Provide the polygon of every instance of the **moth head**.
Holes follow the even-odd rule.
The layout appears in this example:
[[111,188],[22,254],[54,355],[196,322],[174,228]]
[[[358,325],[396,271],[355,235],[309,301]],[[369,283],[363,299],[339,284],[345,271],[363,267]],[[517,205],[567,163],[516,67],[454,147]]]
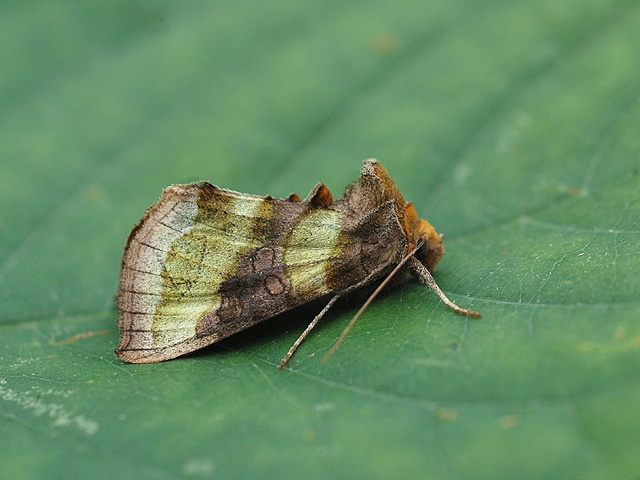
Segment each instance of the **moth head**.
[[444,254],[443,235],[436,232],[434,228],[428,221],[419,218],[413,204],[408,203],[405,205],[404,218],[404,224],[405,233],[409,242],[408,249],[413,249],[422,240],[424,243],[421,248],[415,253],[415,257],[430,270],[428,271],[433,272],[437,264]]
[[438,234],[430,223],[420,218],[417,231],[417,240],[424,240],[424,244],[415,255],[418,260],[425,265],[430,272],[433,272],[437,264],[444,254],[444,250],[443,241],[444,235]]

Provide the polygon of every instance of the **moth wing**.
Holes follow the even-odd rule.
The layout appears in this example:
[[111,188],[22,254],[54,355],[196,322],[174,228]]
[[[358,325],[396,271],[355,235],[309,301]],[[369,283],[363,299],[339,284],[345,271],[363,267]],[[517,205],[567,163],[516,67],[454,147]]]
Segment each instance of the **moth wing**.
[[159,201],[148,210],[129,236],[123,258],[118,298],[120,339],[117,355],[128,362],[143,363],[166,360],[194,351],[298,305],[334,292],[344,291],[374,278],[402,254],[402,232],[395,218],[392,204],[388,201],[372,212],[362,215],[326,205],[326,188],[317,187],[312,192],[315,196],[304,202],[246,195],[218,188],[206,182],[173,186],[166,189]]
[[[348,212],[339,208],[304,208],[295,215],[276,215],[280,219],[291,218],[276,230],[285,234],[274,241],[260,246],[240,260],[236,273],[221,285],[222,304],[220,308],[205,317],[201,323],[202,333],[232,329],[226,336],[297,306],[330,294],[339,294],[359,287],[383,275],[401,259],[405,244],[401,227],[390,215],[394,210],[393,202],[387,202],[372,212],[361,217],[350,217]],[[276,204],[279,209],[287,206],[282,204]]]
[[[286,248],[285,257],[288,273],[301,293],[311,289],[315,297],[331,293],[336,293],[358,287],[383,275],[388,269],[399,261],[406,246],[406,240],[396,217],[393,202],[388,200],[369,212],[353,212],[343,209],[341,204],[337,202],[337,208],[326,210],[319,209],[300,221]],[[326,220],[327,215],[336,217]]]
[[116,352],[123,360],[139,363],[154,362],[176,357],[213,343],[221,337],[218,332],[197,335],[197,323],[203,316],[221,305],[220,287],[241,256],[256,247],[252,232],[264,204],[263,198],[220,189],[204,181],[196,184],[176,185],[167,188],[158,202],[150,208],[129,235],[123,257],[118,297],[120,344]]

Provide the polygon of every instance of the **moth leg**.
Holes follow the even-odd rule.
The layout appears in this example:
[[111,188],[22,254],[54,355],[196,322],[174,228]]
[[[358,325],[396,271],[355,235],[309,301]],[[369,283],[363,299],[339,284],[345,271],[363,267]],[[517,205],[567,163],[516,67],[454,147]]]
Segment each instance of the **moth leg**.
[[336,294],[331,298],[327,304],[316,316],[298,338],[293,344],[288,351],[281,361],[280,368],[283,369],[292,356],[299,346],[310,332],[316,325],[319,321],[331,307],[338,299],[342,295]]
[[460,307],[453,302],[444,294],[427,268],[418,260],[414,257],[409,258],[409,266],[412,273],[423,283],[433,290],[447,306],[458,313],[478,318],[482,315],[477,312]]

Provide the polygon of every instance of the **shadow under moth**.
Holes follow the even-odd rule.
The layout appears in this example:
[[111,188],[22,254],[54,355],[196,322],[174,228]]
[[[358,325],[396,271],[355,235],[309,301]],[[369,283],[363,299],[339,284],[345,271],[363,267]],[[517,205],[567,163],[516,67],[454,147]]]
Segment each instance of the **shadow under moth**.
[[405,200],[383,166],[374,158],[364,162],[359,180],[348,187],[342,198],[334,201],[328,187],[318,182],[304,201],[295,193],[284,199],[246,194],[220,188],[207,182],[168,186],[158,202],[149,208],[128,236],[122,260],[118,299],[120,341],[115,353],[124,361],[136,363],[160,362],[195,351],[304,303],[326,297],[328,302],[291,347],[280,364],[283,368],[306,336],[339,297],[378,280],[384,279],[352,321],[329,353],[335,350],[362,311],[397,272],[407,270],[428,286],[455,312],[478,317],[478,313],[457,306],[441,291],[431,274],[444,252],[442,238],[427,221],[419,218],[413,205]]

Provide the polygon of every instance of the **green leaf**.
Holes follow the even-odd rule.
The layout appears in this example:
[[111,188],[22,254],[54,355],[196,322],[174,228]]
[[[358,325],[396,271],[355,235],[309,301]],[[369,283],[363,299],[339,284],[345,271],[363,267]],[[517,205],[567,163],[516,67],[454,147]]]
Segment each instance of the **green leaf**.
[[[3,478],[300,478],[501,478],[638,478],[640,471],[640,102],[639,83],[640,6],[631,1],[433,2],[266,2],[5,2],[0,20],[0,111],[0,432]],[[380,158],[405,196],[446,238],[447,251],[435,278],[456,303],[482,312],[480,321],[453,314],[425,287],[410,279],[376,299],[329,362],[321,360],[363,300],[357,294],[335,307],[305,341],[284,372],[276,368],[282,356],[322,305],[306,305],[186,358],[153,365],[125,365],[111,353],[118,342],[114,301],[120,258],[127,232],[167,184],[207,179],[237,191],[284,196],[293,190],[303,195],[320,180],[337,195],[359,172],[362,159]]]

